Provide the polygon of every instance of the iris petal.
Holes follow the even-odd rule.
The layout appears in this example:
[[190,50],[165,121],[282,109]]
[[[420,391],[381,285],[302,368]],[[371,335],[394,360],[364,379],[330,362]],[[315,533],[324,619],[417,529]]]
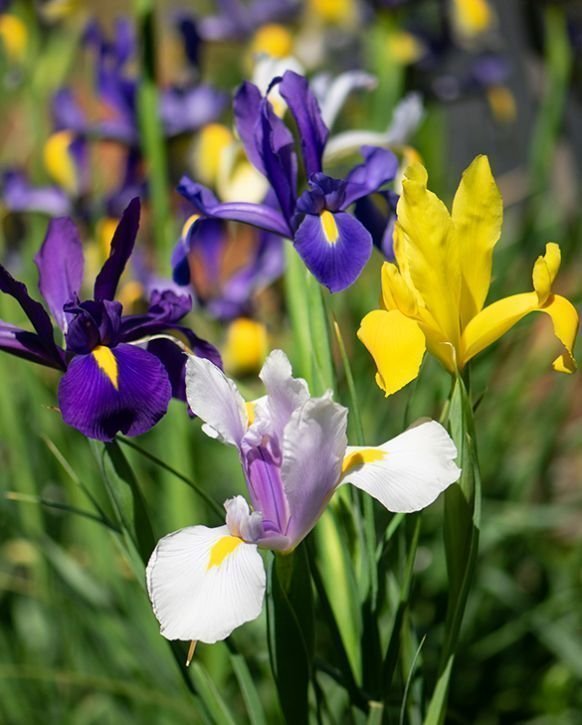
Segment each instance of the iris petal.
[[350,286],[358,277],[371,256],[373,244],[371,236],[361,223],[346,212],[333,213],[327,212],[332,218],[313,215],[306,215],[296,231],[294,239],[296,249],[306,265],[319,282],[327,287],[332,292],[338,292]]
[[58,393],[59,403],[64,421],[88,437],[100,440],[110,440],[119,432],[135,437],[151,428],[165,415],[171,395],[171,386],[165,369],[157,357],[147,351],[132,345],[122,343],[109,350],[114,362],[108,357],[109,368],[104,369],[103,360],[101,366],[93,353],[76,356],[70,363],[67,371],[61,380]]

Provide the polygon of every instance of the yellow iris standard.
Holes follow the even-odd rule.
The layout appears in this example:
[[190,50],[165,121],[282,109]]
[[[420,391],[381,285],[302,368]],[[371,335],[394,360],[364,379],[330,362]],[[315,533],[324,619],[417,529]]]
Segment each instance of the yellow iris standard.
[[404,175],[402,196],[399,200],[394,238],[396,264],[384,263],[382,270],[382,309],[370,312],[362,321],[357,335],[373,357],[377,367],[376,381],[387,397],[417,377],[424,354],[427,349],[453,374],[462,370],[471,359],[503,335],[529,312],[546,312],[553,324],[554,334],[564,347],[562,353],[553,363],[554,370],[569,373],[576,369],[572,353],[579,322],[575,308],[567,299],[553,293],[552,287],[560,265],[560,249],[556,243],[547,243],[545,254],[536,260],[533,271],[533,291],[510,296],[484,306],[490,288],[493,250],[501,232],[503,209],[501,196],[492,174],[487,157],[479,155],[464,173],[454,199],[451,213],[437,196],[427,189],[427,171],[420,163],[410,166]]

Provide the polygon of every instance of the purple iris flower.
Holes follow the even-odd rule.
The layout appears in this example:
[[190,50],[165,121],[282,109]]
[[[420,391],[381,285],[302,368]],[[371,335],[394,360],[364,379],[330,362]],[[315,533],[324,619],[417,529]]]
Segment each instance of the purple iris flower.
[[322,159],[329,132],[322,118],[318,104],[305,78],[292,71],[286,71],[282,78],[273,80],[271,88],[276,84],[295,121],[300,139],[302,161],[309,189],[298,195],[298,160],[291,131],[275,113],[267,97],[262,95],[255,85],[245,81],[237,92],[233,103],[238,132],[250,161],[268,180],[277,202],[276,206],[238,202],[220,203],[209,189],[184,176],[177,189],[206,217],[239,221],[292,240],[300,256],[317,280],[334,292],[342,291],[356,280],[371,255],[373,244],[372,235],[347,209],[357,201],[379,190],[385,184],[394,179],[398,166],[396,156],[389,150],[367,146],[362,147],[363,163],[355,167],[342,179],[331,178],[322,171]]
[[[173,395],[185,400],[184,369],[186,358],[182,350],[189,350],[220,365],[220,356],[216,349],[179,322],[191,308],[191,298],[168,291],[153,293],[148,311],[144,314],[123,316],[121,304],[114,299],[119,280],[132,252],[139,224],[140,204],[136,197],[127,207],[113,237],[110,254],[94,282],[93,299],[81,301],[79,295],[82,283],[84,264],[81,241],[75,226],[69,218],[54,219],[50,222],[46,237],[35,259],[39,272],[39,290],[64,337],[64,348],[55,342],[52,322],[43,305],[30,297],[24,284],[15,280],[4,267],[0,266],[0,290],[16,299],[31,322],[34,333],[0,321],[0,349],[17,356],[64,372],[57,393],[63,420],[90,438],[109,441],[119,432],[132,436],[146,432],[162,418]],[[177,332],[185,342],[180,342],[168,332]]]
[[283,242],[280,236],[247,225],[196,216],[193,222],[185,225],[185,229],[173,252],[172,259],[173,279],[176,284],[193,287],[197,301],[216,319],[229,320],[243,316],[253,316],[252,301],[253,293],[271,283],[283,273],[284,265]]
[[52,185],[42,186],[33,186],[21,171],[9,170],[4,172],[2,179],[2,203],[11,212],[38,212],[52,216],[61,216],[71,213],[71,202],[67,194],[60,188]]
[[198,23],[200,35],[206,41],[244,40],[253,35],[261,26],[271,23],[277,23],[289,21],[301,10],[301,3],[297,0],[252,0],[248,3],[244,3],[239,0],[217,0],[218,13],[200,19]]
[[[99,96],[111,114],[109,118],[97,124],[94,131],[98,136],[108,138],[129,145],[137,145],[139,138],[137,111],[137,92],[139,80],[128,71],[128,61],[135,55],[136,42],[131,22],[126,19],[118,19],[113,40],[108,40],[96,22],[89,26],[85,38],[87,44],[94,47],[97,57],[96,85]],[[195,131],[218,117],[227,103],[227,95],[207,84],[187,84],[171,86],[161,91],[159,112],[166,136],[171,137],[184,133]],[[191,62],[194,54],[192,21],[188,22],[181,16],[176,19],[185,47],[187,57]]]

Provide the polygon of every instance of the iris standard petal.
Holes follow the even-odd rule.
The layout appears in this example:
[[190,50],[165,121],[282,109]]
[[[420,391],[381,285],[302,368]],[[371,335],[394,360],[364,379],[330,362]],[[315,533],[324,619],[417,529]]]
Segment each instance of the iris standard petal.
[[[402,244],[403,256],[407,259],[409,273],[414,286],[423,299],[426,306],[447,340],[457,348],[460,334],[459,323],[459,311],[461,280],[458,250],[452,230],[452,223],[447,208],[427,187],[427,172],[420,164],[414,164],[407,169],[403,183],[403,193],[398,203],[397,241]],[[401,269],[399,251],[395,253]]]
[[350,286],[358,277],[371,256],[373,245],[371,235],[362,224],[349,214],[344,212],[332,213],[326,210],[320,215],[306,215],[294,235],[294,243],[298,253],[308,268],[319,282],[327,287],[332,292],[338,292]]
[[171,397],[171,386],[165,369],[156,356],[136,346],[122,343],[113,348],[103,347],[95,348],[91,353],[74,357],[60,383],[58,393],[59,404],[64,421],[88,437],[100,440],[110,440],[118,433],[135,436],[145,432],[154,426],[165,414]]
[[372,356],[377,368],[376,382],[387,396],[396,392],[418,376],[423,357],[426,349],[425,337],[417,321],[407,317],[397,309],[377,310],[368,313],[362,320],[357,336]]
[[111,250],[108,258],[105,262],[95,281],[94,290],[94,299],[99,300],[113,300],[119,280],[132,253],[139,225],[140,211],[140,203],[139,198],[134,198],[126,208],[116,229],[111,242]]
[[315,525],[339,481],[342,462],[346,448],[347,409],[333,401],[329,394],[320,398],[312,398],[294,412],[284,431],[281,476],[289,510],[289,520],[287,531],[291,547],[296,547]]
[[486,307],[472,319],[464,331],[462,339],[463,360],[465,363],[501,337],[512,327],[530,312],[540,311],[549,315],[552,321],[555,335],[564,347],[564,351],[553,363],[554,369],[560,372],[574,372],[576,366],[572,353],[579,326],[579,316],[573,305],[566,298],[552,294],[544,304],[540,305],[536,291],[514,295],[497,301]]
[[39,289],[59,327],[66,333],[67,327],[67,316],[63,309],[64,305],[80,292],[83,279],[84,260],[81,240],[76,227],[72,220],[68,218],[51,219],[44,241],[34,260],[39,272]]
[[227,526],[212,528],[192,526],[167,535],[159,541],[149,561],[146,572],[147,588],[154,612],[161,626],[161,635],[170,640],[195,640],[210,644],[228,637],[235,628],[258,617],[262,609],[266,583],[265,569],[257,547],[231,535]]
[[378,190],[383,185],[394,179],[398,170],[399,162],[393,151],[377,147],[369,146],[363,146],[361,152],[365,160],[350,171],[345,180],[346,184],[345,198],[343,208],[347,208],[353,202]]
[[266,173],[262,158],[261,150],[257,144],[257,130],[259,122],[262,96],[258,86],[246,80],[239,87],[234,95],[233,106],[234,117],[238,134],[244,146],[245,151],[248,158],[258,171],[265,175]]
[[239,447],[247,428],[248,419],[244,401],[233,382],[215,365],[206,359],[193,356],[188,358],[186,369],[186,390],[187,400],[193,412],[205,423],[204,430],[207,434],[229,444]]
[[268,356],[259,375],[265,386],[267,395],[265,400],[257,404],[257,417],[261,416],[261,408],[263,408],[270,421],[270,425],[278,439],[282,439],[283,430],[295,410],[306,402],[309,397],[309,390],[305,380],[293,377],[291,365],[283,350],[274,350]]
[[316,99],[310,89],[306,78],[289,69],[284,75],[279,87],[279,92],[286,102],[295,120],[299,134],[305,170],[307,177],[322,170],[322,157],[329,132],[322,118],[320,109]]
[[380,446],[374,448],[348,447],[344,460],[341,483],[348,482],[372,496],[390,511],[407,513],[420,510],[431,504],[448,486],[458,480],[461,472],[454,461],[457,456],[456,447],[445,429],[435,421],[428,421],[415,426]]
[[463,174],[453,202],[452,213],[456,243],[458,247],[462,277],[460,303],[461,326],[462,328],[482,309],[490,286],[493,250],[500,236],[503,217],[503,202],[498,188],[493,177],[487,156],[480,155],[475,159]]

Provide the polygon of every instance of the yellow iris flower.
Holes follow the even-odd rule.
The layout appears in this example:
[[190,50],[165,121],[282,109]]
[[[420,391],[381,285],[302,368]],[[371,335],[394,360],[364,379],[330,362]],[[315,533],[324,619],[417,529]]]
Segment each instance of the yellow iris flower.
[[553,293],[552,286],[560,265],[560,249],[556,243],[547,243],[545,255],[538,258],[533,269],[533,291],[510,296],[483,307],[490,288],[493,250],[501,232],[503,209],[501,196],[492,174],[487,157],[479,155],[464,172],[454,199],[451,213],[437,196],[427,189],[427,171],[420,163],[410,166],[405,173],[395,229],[395,255],[397,264],[385,263],[382,269],[382,309],[370,312],[362,321],[357,335],[373,357],[377,367],[376,382],[388,396],[416,378],[426,349],[438,358],[450,373],[461,371],[472,358],[498,339],[527,314],[536,311],[544,312],[551,318],[555,335],[565,348],[553,364],[555,370],[569,373],[576,370],[572,352],[579,324],[578,315],[573,305],[565,298]]

